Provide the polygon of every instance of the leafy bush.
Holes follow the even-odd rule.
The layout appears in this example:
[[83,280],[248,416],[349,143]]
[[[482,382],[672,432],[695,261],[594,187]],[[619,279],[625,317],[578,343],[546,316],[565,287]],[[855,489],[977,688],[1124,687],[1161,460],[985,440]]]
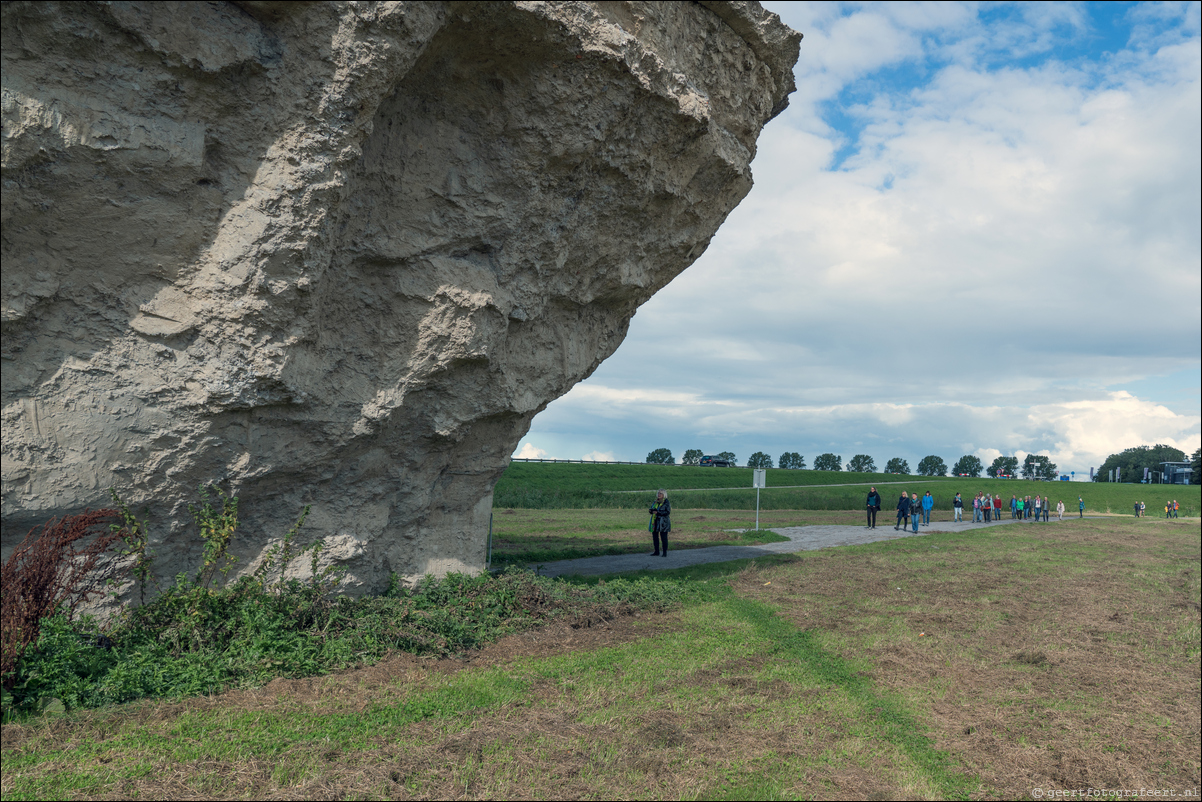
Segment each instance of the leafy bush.
[[846,468],[846,471],[866,473],[875,472],[876,468],[873,460],[869,455],[859,454],[853,457],[849,462]]
[[117,510],[101,509],[50,521],[31,530],[0,569],[0,675],[7,690],[15,680],[16,668],[27,648],[38,639],[42,620],[60,609],[68,620],[72,617],[79,605],[105,591],[107,582],[116,573],[118,561],[107,552],[119,539],[118,533],[106,530],[118,516]]
[[940,457],[933,455],[929,455],[920,460],[918,467],[918,475],[930,477],[943,476],[947,474],[947,467],[944,461]]
[[1008,476],[1015,476],[1018,471],[1018,461],[1017,457],[1011,456],[1000,456],[994,459],[987,471],[987,475],[991,477]]
[[649,453],[645,461],[650,464],[674,464],[674,459],[670,450],[666,448],[657,448]]
[[660,611],[681,602],[684,587],[673,581],[643,579],[609,581],[587,588],[517,570],[495,576],[452,574],[442,579],[427,577],[410,591],[394,582],[389,595],[354,599],[344,596],[330,598],[319,583],[290,580],[265,589],[251,576],[214,591],[181,576],[177,584],[144,606],[128,611],[102,631],[91,618],[75,622],[60,614],[44,619],[39,639],[18,666],[12,691],[12,703],[21,714],[39,710],[50,699],[60,700],[67,709],[94,707],[148,697],[178,697],[262,684],[272,678],[312,676],[378,660],[392,650],[443,656],[476,648],[505,635],[551,620],[589,623],[611,619],[635,609]]
[[829,452],[820,455],[815,459],[814,470],[831,471],[840,471],[842,468],[842,457]]
[[683,453],[681,464],[687,466],[696,466],[700,464],[700,460],[704,455],[702,451],[698,449],[688,449]]
[[959,476],[979,477],[982,470],[983,466],[979,458],[973,455],[963,455],[955,464],[952,469],[952,475]]
[[771,457],[763,451],[757,451],[750,456],[745,467],[756,469],[764,469],[773,467],[773,463]]
[[[1022,472],[1023,477],[1027,479],[1055,480],[1058,476],[1056,464],[1050,462],[1049,457],[1032,454],[1028,454],[1023,463]],[[1128,481],[1139,481],[1140,477],[1133,477]]]
[[796,452],[785,452],[779,457],[778,466],[782,469],[800,470],[805,468],[805,461],[803,456]]

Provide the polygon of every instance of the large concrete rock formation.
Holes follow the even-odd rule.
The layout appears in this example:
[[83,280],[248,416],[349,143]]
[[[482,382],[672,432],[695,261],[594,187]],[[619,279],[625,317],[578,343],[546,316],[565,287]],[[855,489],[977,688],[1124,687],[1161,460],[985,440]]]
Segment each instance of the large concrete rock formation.
[[749,167],[761,127],[787,103],[800,37],[754,3],[565,2],[449,3],[70,3],[36,2],[3,5],[3,518],[6,547],[47,516],[105,504],[110,485],[151,508],[161,573],[196,568],[201,550],[186,509],[200,483],[219,482],[242,497],[243,568],[311,502],[308,535],[325,537],[359,589],[379,589],[392,570],[405,577],[482,567],[493,486],[535,413],[593,371],[620,344],[635,309],[699,256],[721,222],[752,186]]

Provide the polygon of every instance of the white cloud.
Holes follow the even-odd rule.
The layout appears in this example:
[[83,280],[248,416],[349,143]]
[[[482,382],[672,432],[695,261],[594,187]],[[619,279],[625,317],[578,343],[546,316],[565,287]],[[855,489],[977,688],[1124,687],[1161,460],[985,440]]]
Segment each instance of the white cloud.
[[[962,454],[1046,453],[1062,467],[1096,464],[1109,453],[1141,443],[1168,442],[1189,452],[1198,445],[1198,415],[1171,411],[1143,392],[1110,394],[1122,382],[1197,371],[1202,337],[1202,61],[1196,4],[1133,14],[1141,19],[1126,50],[1090,59],[1033,58],[1089,33],[1090,17],[1078,6],[1020,6],[991,11],[960,4],[888,4],[850,9],[826,4],[770,6],[806,34],[791,107],[763,131],[753,169],[757,187],[726,221],[703,258],[639,310],[625,344],[593,376],[539,416],[531,432],[554,436],[566,449],[573,432],[588,432],[587,445],[638,458],[653,446],[723,450],[869,450],[877,460],[941,453],[950,463]],[[1026,43],[1028,59],[1004,61],[1017,41]],[[895,84],[882,69],[908,71],[910,85]],[[835,131],[832,108],[856,123]],[[647,381],[646,353],[657,354],[654,382]],[[1181,21],[1168,31],[1156,14]]]
[[616,461],[613,451],[593,451],[584,455],[582,459],[586,461],[603,462],[611,462]]
[[547,454],[546,450],[535,447],[532,443],[526,442],[518,452],[513,455],[514,458],[521,459],[535,459],[546,458]]

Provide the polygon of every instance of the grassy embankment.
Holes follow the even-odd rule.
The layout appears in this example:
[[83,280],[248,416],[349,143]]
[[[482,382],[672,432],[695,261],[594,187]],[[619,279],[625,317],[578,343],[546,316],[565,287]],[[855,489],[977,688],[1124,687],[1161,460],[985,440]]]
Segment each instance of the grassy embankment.
[[[1078,495],[1085,500],[1087,514],[1129,514],[1135,501],[1145,501],[1149,517],[1163,517],[1163,504],[1173,498],[1182,504],[1181,516],[1197,517],[1202,509],[1202,486],[1188,486],[1057,482],[905,476],[890,474],[768,469],[767,488],[760,493],[760,507],[766,510],[861,510],[870,484],[878,487],[889,508],[902,489],[922,493],[929,489],[937,497],[937,509],[950,512],[952,496],[958,491],[969,500],[978,492],[989,491],[1008,501],[1012,495],[1047,495],[1053,504],[1062,499],[1071,514],[1076,514]],[[674,507],[693,509],[754,510],[755,498],[751,469],[642,465],[599,465],[513,462],[498,483],[494,495],[494,509],[645,509],[657,488],[668,488]]]
[[368,669],[312,680],[281,680],[261,689],[181,702],[146,702],[4,726],[1,790],[4,799],[141,797],[362,798],[604,797],[609,798],[1029,798],[1033,789],[1100,788],[1196,789],[1199,779],[1199,523],[1111,519],[945,534],[651,575],[647,581],[682,587],[685,601],[678,611],[620,619],[609,626],[531,630],[487,647],[468,661],[425,661],[403,655]]
[[[737,485],[751,483],[751,470],[661,466],[513,463],[499,482],[494,496],[493,565],[544,563],[562,559],[645,552],[649,547],[646,509],[657,487],[667,488],[674,507],[672,548],[687,549],[718,545],[751,545],[782,540],[770,531],[746,532],[755,522],[755,490]],[[1040,493],[1055,501],[1064,499],[1069,516],[1077,516],[1077,496],[1084,498],[1088,514],[1128,514],[1135,500],[1144,499],[1149,518],[1164,516],[1153,493],[1171,489],[1187,517],[1199,514],[1199,486],[1165,488],[1119,484],[1041,483],[1009,480],[903,477],[895,475],[807,471],[769,470],[768,487],[760,493],[760,528],[822,524],[863,525],[862,509],[870,484],[877,485],[885,504],[878,522],[885,526],[892,521],[894,503],[902,489],[923,493],[930,488],[938,501],[933,517],[936,522],[952,520],[951,498],[958,489],[969,503],[977,492],[1000,494],[1008,501],[1011,495]],[[847,486],[822,487],[839,482],[852,482]]]

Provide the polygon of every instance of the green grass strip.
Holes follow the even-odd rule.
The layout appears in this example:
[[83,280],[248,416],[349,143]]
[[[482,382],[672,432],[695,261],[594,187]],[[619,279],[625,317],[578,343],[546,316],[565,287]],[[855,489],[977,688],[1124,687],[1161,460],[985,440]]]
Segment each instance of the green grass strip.
[[947,753],[937,749],[931,739],[922,733],[924,728],[902,701],[893,695],[878,691],[869,679],[859,674],[841,657],[823,648],[814,632],[797,630],[792,624],[778,616],[773,608],[763,603],[738,597],[732,594],[725,604],[741,618],[753,626],[759,636],[776,644],[771,653],[784,660],[794,661],[806,667],[815,677],[840,690],[858,705],[865,718],[878,722],[887,740],[900,747],[945,799],[967,799],[970,791],[978,786],[977,778],[958,773],[952,759]]

